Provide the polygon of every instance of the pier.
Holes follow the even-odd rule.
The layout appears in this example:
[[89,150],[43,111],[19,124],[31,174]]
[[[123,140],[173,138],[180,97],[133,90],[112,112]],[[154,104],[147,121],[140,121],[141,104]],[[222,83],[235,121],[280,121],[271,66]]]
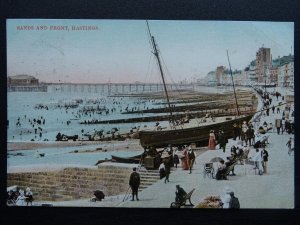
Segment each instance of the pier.
[[47,92],[48,88],[47,85],[29,85],[31,86],[25,85],[10,85],[7,87],[7,91],[10,92]]
[[[47,83],[48,89],[49,91],[72,92],[76,92],[81,91],[79,92],[102,93],[108,93],[108,95],[116,93],[117,94],[122,94],[136,92],[142,92],[163,91],[163,84],[159,83],[136,83],[132,84],[128,83],[80,83]],[[195,89],[196,84],[166,84],[167,88],[170,90]]]

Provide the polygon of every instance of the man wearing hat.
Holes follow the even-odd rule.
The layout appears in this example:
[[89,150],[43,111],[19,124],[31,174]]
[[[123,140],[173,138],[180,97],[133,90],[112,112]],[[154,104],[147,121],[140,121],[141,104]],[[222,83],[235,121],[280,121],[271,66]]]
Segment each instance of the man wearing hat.
[[238,209],[240,208],[240,204],[238,198],[237,199],[234,195],[234,192],[232,191],[229,193],[231,198],[229,204],[229,209]]
[[183,188],[181,187],[179,186],[181,185],[176,185],[176,189],[175,196],[176,194],[175,201],[176,202],[181,202],[186,194],[187,194]]
[[138,201],[139,200],[138,195],[138,190],[140,183],[140,176],[136,171],[136,166],[135,168],[134,166],[133,171],[130,176],[129,184],[132,190],[132,200],[130,201],[134,201],[134,196],[136,196],[136,200]]
[[195,159],[195,154],[192,148],[190,147],[192,146],[189,146],[188,155],[188,162],[190,173],[189,171],[190,175],[192,173],[192,169]]

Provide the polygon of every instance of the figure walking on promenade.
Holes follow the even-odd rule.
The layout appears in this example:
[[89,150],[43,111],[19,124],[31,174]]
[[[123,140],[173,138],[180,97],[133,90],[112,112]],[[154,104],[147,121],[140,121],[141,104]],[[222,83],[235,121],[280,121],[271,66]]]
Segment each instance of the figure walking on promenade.
[[267,166],[268,158],[269,154],[268,156],[268,151],[265,149],[263,149],[262,153],[261,151],[262,157],[262,162],[264,173],[267,174]]
[[225,153],[226,145],[226,144],[228,141],[226,138],[223,130],[220,130],[219,133],[218,141],[219,147],[219,149],[222,148],[224,153]]
[[286,144],[288,147],[288,154],[290,155],[291,154],[292,146],[292,139],[291,136]]
[[253,159],[254,163],[255,161],[255,165],[254,169],[258,169],[259,173],[257,174],[262,175],[263,173],[262,159],[262,155],[260,151],[258,150],[260,149],[256,149],[256,152],[252,159]]
[[192,148],[190,147],[189,146],[188,157],[188,161],[189,167],[190,173],[189,171],[190,175],[192,173],[192,169],[195,159],[195,154]]
[[180,163],[179,162],[178,150],[176,150],[173,157],[173,163],[174,163],[176,168],[178,167],[176,166]]
[[187,170],[189,169],[188,162],[188,158],[187,153],[188,155],[187,147],[186,145],[183,151],[183,157],[181,159],[181,168],[182,166],[183,170]]
[[211,130],[209,136],[209,141],[208,148],[211,150],[215,150],[216,142],[216,138],[214,132],[214,130]]
[[165,182],[164,180],[165,184],[167,182],[169,182],[169,176],[171,167],[170,163],[171,163],[170,157],[166,158],[165,158],[164,162],[165,170]]
[[234,123],[233,126],[233,140],[237,140],[236,139],[238,135],[238,127],[236,123]]
[[275,119],[275,124],[277,131],[278,136],[280,134],[280,130],[282,127],[282,120],[280,119]]
[[160,179],[164,178],[165,176],[165,167],[164,162],[162,162],[159,167],[159,171]]
[[243,146],[244,144],[244,140],[246,145],[247,145],[247,141],[246,132],[248,128],[246,121],[243,121],[242,128],[241,137],[242,143]]
[[136,166],[135,168],[134,166],[133,171],[130,176],[129,184],[131,188],[132,192],[132,197],[131,201],[134,201],[134,196],[136,196],[136,200],[138,201],[139,200],[138,195],[138,190],[140,183],[140,176],[136,171]]

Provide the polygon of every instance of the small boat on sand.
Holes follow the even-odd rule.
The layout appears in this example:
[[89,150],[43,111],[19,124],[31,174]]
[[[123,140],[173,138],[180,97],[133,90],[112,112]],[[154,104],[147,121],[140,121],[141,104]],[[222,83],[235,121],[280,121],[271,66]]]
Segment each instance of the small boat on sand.
[[133,163],[137,164],[140,163],[140,162],[142,158],[143,154],[140,154],[135,156],[129,157],[121,157],[112,155],[111,157],[112,157],[111,161],[113,162],[124,163]]

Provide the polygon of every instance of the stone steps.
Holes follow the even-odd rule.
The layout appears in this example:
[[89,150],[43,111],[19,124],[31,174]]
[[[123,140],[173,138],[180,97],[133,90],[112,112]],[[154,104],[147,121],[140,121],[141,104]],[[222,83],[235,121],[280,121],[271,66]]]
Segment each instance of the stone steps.
[[139,191],[141,191],[146,188],[150,186],[158,181],[160,177],[159,176],[159,171],[157,170],[147,170],[147,169],[143,167],[141,168],[140,168],[139,172],[141,180],[140,184]]
[[[140,168],[139,172],[141,180],[140,186],[139,187],[139,191],[141,191],[146,188],[150,186],[160,180],[159,170],[158,169],[154,170],[147,170],[147,169],[143,167],[141,168]],[[171,174],[174,169],[172,167],[171,169]]]

